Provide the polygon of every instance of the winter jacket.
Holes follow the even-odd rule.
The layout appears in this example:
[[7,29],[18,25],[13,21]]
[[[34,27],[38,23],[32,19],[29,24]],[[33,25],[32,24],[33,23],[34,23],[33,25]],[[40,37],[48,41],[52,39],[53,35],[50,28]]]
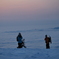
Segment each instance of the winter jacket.
[[22,43],[22,38],[21,37],[17,37],[17,39],[18,43]]
[[45,43],[48,44],[49,42],[49,38],[47,38],[49,37],[45,38]]

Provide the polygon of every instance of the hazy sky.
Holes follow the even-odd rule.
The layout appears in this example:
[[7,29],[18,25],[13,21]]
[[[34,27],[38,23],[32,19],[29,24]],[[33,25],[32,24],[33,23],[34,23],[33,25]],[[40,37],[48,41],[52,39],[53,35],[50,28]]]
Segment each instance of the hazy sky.
[[0,22],[3,21],[20,21],[23,20],[21,21],[28,20],[59,20],[59,0],[0,0]]

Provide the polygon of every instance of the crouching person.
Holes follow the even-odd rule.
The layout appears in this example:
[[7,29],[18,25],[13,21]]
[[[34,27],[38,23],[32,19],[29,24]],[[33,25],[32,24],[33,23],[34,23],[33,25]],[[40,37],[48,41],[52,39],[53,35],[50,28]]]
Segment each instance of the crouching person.
[[25,47],[26,48],[25,44],[24,46],[24,41],[22,40],[23,38],[21,34],[22,33],[19,33],[16,39],[18,43],[18,47],[16,48],[20,48]]

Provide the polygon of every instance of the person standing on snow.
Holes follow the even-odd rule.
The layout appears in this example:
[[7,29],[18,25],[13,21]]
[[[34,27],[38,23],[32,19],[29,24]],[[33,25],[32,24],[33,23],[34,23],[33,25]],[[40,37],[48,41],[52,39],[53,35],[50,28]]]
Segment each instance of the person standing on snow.
[[46,49],[50,49],[50,47],[49,43],[53,43],[51,41],[51,37],[47,37],[47,35],[45,35],[45,40],[44,38],[46,45]]

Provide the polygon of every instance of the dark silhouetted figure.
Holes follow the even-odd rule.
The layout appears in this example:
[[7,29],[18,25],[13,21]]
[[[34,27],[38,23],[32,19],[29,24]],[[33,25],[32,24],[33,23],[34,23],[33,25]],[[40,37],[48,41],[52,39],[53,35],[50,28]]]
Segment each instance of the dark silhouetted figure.
[[[22,47],[26,48],[25,44],[24,43],[25,38],[24,40],[21,34],[22,33],[19,33],[16,39],[18,43],[18,47],[16,48],[22,48]],[[23,40],[22,41],[22,39],[23,39]]]
[[47,35],[45,35],[45,40],[44,38],[46,45],[46,49],[50,49],[50,44],[48,43],[53,43],[51,41],[51,37],[47,37]]

